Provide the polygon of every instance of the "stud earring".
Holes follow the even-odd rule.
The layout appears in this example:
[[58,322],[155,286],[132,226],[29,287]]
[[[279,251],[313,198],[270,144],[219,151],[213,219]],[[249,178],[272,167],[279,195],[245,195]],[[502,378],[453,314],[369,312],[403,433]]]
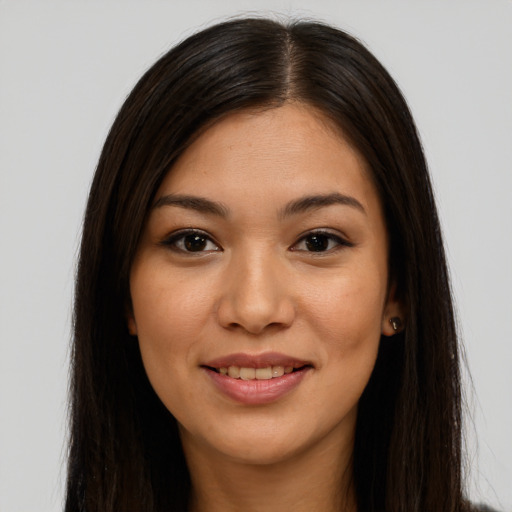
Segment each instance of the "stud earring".
[[402,328],[402,320],[398,317],[393,317],[389,319],[389,321],[394,331],[397,332]]

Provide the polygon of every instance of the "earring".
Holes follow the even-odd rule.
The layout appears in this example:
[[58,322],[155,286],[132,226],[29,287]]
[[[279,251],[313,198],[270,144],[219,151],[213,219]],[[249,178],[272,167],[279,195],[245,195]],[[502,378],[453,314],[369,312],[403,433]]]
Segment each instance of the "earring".
[[402,328],[402,320],[398,317],[393,317],[389,319],[389,321],[394,331],[397,332]]

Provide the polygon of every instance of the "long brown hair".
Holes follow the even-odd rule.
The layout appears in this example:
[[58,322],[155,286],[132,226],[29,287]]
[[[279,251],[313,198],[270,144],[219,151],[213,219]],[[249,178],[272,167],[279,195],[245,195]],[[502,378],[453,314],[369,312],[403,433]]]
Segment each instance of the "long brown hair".
[[368,163],[384,208],[390,240],[390,273],[408,313],[404,331],[389,339],[382,338],[376,367],[360,401],[352,472],[360,511],[422,512],[427,511],[459,512],[464,509],[461,479],[461,415],[458,347],[445,257],[437,214],[424,155],[411,114],[396,84],[377,60],[360,42],[340,30],[315,22],[279,23],[264,19],[241,19],[215,25],[185,40],[161,58],[144,75],[122,106],[104,145],[93,182],[85,216],[76,283],[72,361],[70,440],[66,511],[103,512],[185,510],[190,489],[189,477],[174,419],[154,394],[144,372],[136,338],[129,336],[125,318],[129,302],[129,272],[149,207],[160,182],[195,135],[214,121],[239,109],[277,106],[291,100],[314,106],[335,122]]

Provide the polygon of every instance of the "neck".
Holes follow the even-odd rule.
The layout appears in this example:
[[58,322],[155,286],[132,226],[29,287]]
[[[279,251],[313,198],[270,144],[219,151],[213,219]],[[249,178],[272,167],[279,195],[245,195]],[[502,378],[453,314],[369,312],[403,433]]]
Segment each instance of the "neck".
[[284,460],[267,464],[250,464],[224,457],[218,453],[210,452],[203,447],[199,448],[186,442],[186,434],[182,433],[184,445],[192,481],[191,512],[233,512],[242,510],[250,512],[261,512],[269,510],[292,510],[296,512],[319,510],[326,512],[353,512],[357,510],[352,478],[352,454],[353,442],[344,443],[343,447],[335,446],[328,439],[324,444]]

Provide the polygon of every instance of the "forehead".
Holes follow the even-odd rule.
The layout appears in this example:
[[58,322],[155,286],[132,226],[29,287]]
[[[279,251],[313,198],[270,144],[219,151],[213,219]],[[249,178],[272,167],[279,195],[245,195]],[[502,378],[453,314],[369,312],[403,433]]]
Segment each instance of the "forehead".
[[291,199],[295,196],[316,193],[320,194],[339,192],[358,196],[362,203],[376,200],[376,193],[365,160],[352,146],[333,122],[314,108],[302,104],[290,103],[281,107],[232,113],[215,123],[198,136],[184,152],[164,179],[157,196],[171,193],[215,196],[220,199],[235,194],[246,198],[273,199]]

